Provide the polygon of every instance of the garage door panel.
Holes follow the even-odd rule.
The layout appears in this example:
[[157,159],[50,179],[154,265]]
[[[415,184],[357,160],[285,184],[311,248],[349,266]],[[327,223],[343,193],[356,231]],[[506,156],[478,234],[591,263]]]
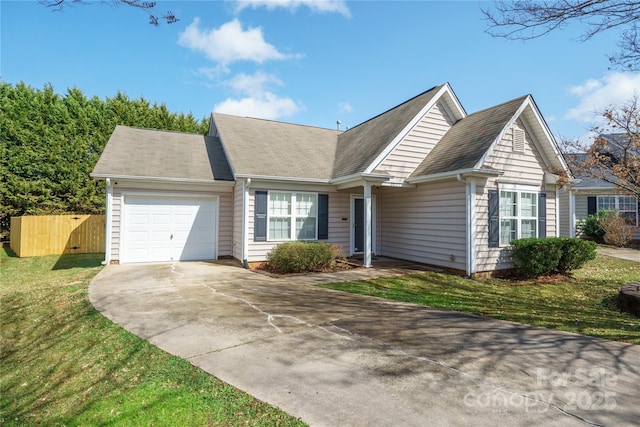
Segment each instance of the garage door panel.
[[207,198],[193,198],[141,196],[125,197],[124,248],[123,246],[124,262],[151,262],[158,261],[214,259],[216,255],[216,200]]

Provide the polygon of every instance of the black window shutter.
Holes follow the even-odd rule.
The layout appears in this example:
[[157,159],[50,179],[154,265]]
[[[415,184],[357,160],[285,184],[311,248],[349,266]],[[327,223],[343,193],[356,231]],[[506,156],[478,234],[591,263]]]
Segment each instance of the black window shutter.
[[593,196],[591,196],[587,198],[587,214],[590,215],[596,215],[597,213],[597,197]]
[[268,195],[267,191],[255,191],[255,203],[254,226],[254,241],[267,241],[267,213]]
[[489,230],[489,247],[499,247],[499,195],[497,190],[488,190],[489,204],[489,222],[488,226]]
[[328,194],[318,194],[318,240],[328,240]]
[[538,237],[545,238],[546,236],[546,193],[539,193],[538,196]]

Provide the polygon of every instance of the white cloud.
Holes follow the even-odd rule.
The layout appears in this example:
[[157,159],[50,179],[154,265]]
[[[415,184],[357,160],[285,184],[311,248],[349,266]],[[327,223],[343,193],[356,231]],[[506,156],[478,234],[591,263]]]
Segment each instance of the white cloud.
[[233,99],[229,98],[214,106],[214,111],[227,114],[261,118],[273,120],[291,116],[298,112],[301,108],[296,102],[289,98],[282,98],[270,92],[265,92],[257,96],[252,96],[239,99]]
[[640,94],[640,73],[626,73],[612,72],[599,79],[590,79],[581,85],[570,87],[569,92],[579,97],[578,105],[568,110],[563,118],[569,120],[574,120],[585,123],[595,123],[599,121],[598,113],[612,105],[621,105],[625,103],[635,94]]
[[266,87],[271,84],[282,86],[283,82],[275,76],[259,71],[252,75],[241,73],[233,77],[230,81],[226,83],[229,86],[235,91],[241,94],[253,97],[259,97],[267,92]]
[[216,67],[200,67],[196,70],[196,74],[201,75],[211,80],[213,80],[227,73],[228,69],[225,67],[220,66]]
[[347,102],[342,102],[338,104],[339,112],[344,113],[350,113],[353,111],[353,107]]
[[255,9],[260,7],[264,7],[269,10],[273,10],[279,8],[288,9],[293,12],[302,7],[307,7],[312,11],[318,13],[338,13],[348,17],[352,16],[344,0],[238,0],[236,8],[238,12],[250,7]]
[[270,60],[280,60],[297,56],[282,53],[272,45],[266,42],[261,28],[253,28],[243,29],[239,20],[235,19],[222,25],[219,29],[201,30],[199,26],[200,20],[196,17],[193,22],[179,35],[178,44],[196,51],[204,53],[211,60],[225,65],[237,61],[252,61],[260,63]]

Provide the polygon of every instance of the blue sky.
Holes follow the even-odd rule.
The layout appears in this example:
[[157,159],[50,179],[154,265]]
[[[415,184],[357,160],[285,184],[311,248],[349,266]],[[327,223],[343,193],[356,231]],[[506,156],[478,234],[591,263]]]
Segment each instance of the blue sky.
[[490,37],[480,8],[492,5],[488,2],[376,1],[322,1],[300,0],[256,1],[158,1],[158,12],[172,11],[181,21],[170,25],[150,26],[144,11],[103,1],[77,4],[56,13],[34,1],[0,1],[1,33],[0,79],[10,83],[24,82],[39,89],[49,82],[59,94],[76,85],[88,96],[108,97],[120,91],[135,99],[141,96],[152,102],[165,103],[172,112],[191,112],[200,119],[214,111],[334,128],[340,119],[343,127],[354,126],[436,85],[448,81],[469,114],[531,92],[555,136],[581,138],[596,119],[594,112],[613,104],[621,104],[640,90],[640,73],[610,72],[607,54],[616,51],[616,32],[602,34],[586,42],[579,42],[581,28],[576,24],[537,40],[521,42]]

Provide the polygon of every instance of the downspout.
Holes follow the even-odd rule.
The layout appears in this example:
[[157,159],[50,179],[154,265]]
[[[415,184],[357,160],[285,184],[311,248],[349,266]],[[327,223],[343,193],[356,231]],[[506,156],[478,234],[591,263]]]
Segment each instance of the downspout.
[[251,178],[247,178],[244,182],[243,189],[243,200],[242,223],[242,261],[244,268],[249,268],[248,259],[248,243],[249,239],[248,232],[248,221],[249,209],[248,205],[249,197],[249,190],[251,182]]
[[113,189],[110,178],[106,177],[106,215],[105,238],[105,259],[102,263],[102,265],[108,265],[111,260],[111,251],[112,229],[112,215],[113,193]]

